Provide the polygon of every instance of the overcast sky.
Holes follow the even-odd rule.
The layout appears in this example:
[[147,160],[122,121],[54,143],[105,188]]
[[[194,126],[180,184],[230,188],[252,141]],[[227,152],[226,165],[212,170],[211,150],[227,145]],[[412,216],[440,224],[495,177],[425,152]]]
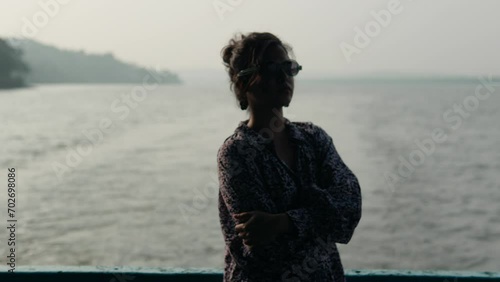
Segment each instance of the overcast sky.
[[[140,0],[1,0],[0,5],[0,37],[19,36],[33,38],[42,42],[60,47],[100,53],[111,52],[122,60],[147,66],[159,66],[173,71],[191,69],[221,69],[220,51],[235,32],[264,31],[272,32],[293,46],[297,59],[310,74],[317,73],[327,74],[390,73],[395,72],[470,75],[492,74],[500,75],[500,57],[497,53],[500,49],[500,0],[403,0],[399,1],[391,0],[296,1],[286,0]],[[355,29],[364,30],[368,26],[372,32],[368,42],[355,41],[355,37],[363,37]],[[390,20],[376,22],[373,13],[390,15]],[[45,10],[40,3],[52,3]]]

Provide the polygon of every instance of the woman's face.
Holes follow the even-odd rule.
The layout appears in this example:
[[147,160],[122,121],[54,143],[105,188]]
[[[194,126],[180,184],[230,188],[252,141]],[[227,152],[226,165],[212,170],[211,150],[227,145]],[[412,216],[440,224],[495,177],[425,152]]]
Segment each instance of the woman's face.
[[[273,76],[265,72],[259,74],[261,78],[260,82],[256,86],[249,94],[250,103],[259,107],[271,107],[278,108],[283,106],[288,107],[292,99],[294,87],[294,78],[289,76],[282,71],[279,72],[279,73]],[[268,47],[263,55],[262,61],[263,65],[270,63],[281,63],[289,59],[288,55],[283,47],[279,45],[272,45]]]

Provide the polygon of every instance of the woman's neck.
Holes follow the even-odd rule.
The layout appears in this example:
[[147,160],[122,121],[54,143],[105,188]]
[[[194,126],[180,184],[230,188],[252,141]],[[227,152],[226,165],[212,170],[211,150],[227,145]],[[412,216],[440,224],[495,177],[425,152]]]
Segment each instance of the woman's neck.
[[267,131],[268,134],[270,129],[274,136],[275,135],[284,132],[285,126],[285,119],[283,115],[282,107],[278,108],[262,109],[252,109],[250,112],[250,116],[249,121],[247,125],[252,129],[259,132],[263,131]]

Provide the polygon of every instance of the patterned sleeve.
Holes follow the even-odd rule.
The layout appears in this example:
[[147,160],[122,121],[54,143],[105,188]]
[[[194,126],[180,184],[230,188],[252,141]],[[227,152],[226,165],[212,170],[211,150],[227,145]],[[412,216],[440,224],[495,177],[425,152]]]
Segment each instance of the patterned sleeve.
[[321,127],[314,125],[315,138],[317,141],[318,155],[320,159],[318,165],[318,184],[313,183],[305,187],[302,204],[300,208],[287,211],[295,229],[295,235],[299,238],[304,238],[320,234],[328,236],[336,242],[346,244],[350,241],[355,229],[361,218],[361,209],[362,203],[360,187],[357,178],[345,164],[337,152],[332,139]]
[[235,231],[236,220],[231,216],[238,213],[257,210],[266,211],[264,204],[270,200],[264,191],[264,185],[260,179],[258,174],[252,166],[252,160],[255,156],[255,152],[251,152],[242,150],[237,150],[234,144],[229,145],[225,145],[219,149],[218,156],[219,197],[222,205],[221,219],[223,235],[228,249],[236,263],[248,271],[262,271],[267,258],[270,258],[268,252],[273,250],[273,245],[249,249]]
[[259,199],[258,192],[262,189],[263,185],[257,174],[252,175],[250,168],[250,164],[255,156],[255,152],[247,152],[242,154],[238,152],[236,143],[227,144],[220,148],[218,154],[218,173],[221,195],[231,215],[238,213],[246,212],[256,210],[260,207],[259,202],[264,199]]

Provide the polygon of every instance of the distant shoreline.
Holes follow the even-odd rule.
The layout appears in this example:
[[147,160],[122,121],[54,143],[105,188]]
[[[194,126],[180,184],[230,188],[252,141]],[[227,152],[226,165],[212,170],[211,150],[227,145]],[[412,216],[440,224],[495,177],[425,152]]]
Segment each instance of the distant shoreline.
[[156,67],[145,67],[123,61],[117,58],[111,53],[98,54],[88,53],[83,50],[72,50],[62,49],[35,41],[28,39],[10,39],[16,42],[15,47],[19,50],[18,54],[30,70],[23,77],[27,84],[53,83],[96,84],[94,83],[111,84],[119,84],[123,83],[130,84],[138,83],[147,84],[182,84],[183,82],[176,73]]

